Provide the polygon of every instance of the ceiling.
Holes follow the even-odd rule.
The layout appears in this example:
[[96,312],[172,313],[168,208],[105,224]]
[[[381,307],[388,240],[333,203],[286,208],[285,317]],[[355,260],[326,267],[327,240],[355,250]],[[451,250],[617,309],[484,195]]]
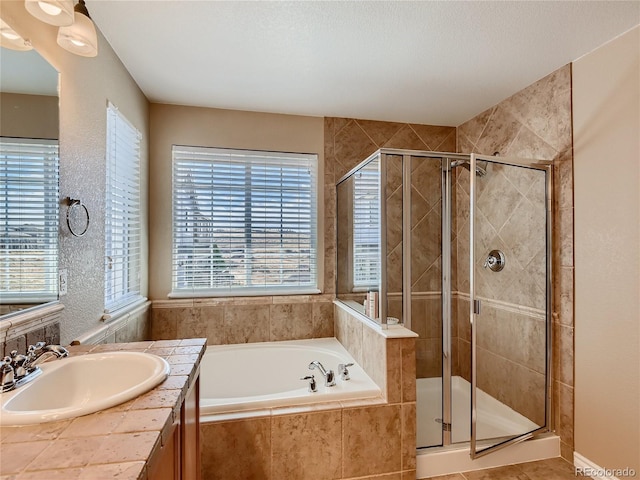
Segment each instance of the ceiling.
[[548,74],[640,23],[640,1],[424,1],[420,2],[374,1],[174,1],[86,0],[90,14],[146,96],[151,102],[318,116],[335,116],[456,126]]

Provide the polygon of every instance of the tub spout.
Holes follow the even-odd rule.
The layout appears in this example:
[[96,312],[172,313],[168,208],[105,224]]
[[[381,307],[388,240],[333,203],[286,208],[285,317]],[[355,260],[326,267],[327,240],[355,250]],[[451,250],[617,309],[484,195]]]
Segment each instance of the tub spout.
[[314,361],[310,363],[308,368],[311,370],[318,369],[325,379],[325,386],[330,387],[335,386],[335,378],[333,370],[326,370],[322,364],[318,361]]

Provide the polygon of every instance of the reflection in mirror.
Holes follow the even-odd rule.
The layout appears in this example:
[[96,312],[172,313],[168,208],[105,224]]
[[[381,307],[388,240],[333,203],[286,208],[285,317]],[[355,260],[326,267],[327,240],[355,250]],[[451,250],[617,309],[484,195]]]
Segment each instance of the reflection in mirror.
[[57,271],[58,267],[58,145],[59,133],[58,96],[58,73],[34,50],[23,52],[1,48],[0,53],[0,318],[58,299]]
[[379,157],[374,157],[337,185],[337,297],[349,306],[373,319],[379,318],[379,297],[376,293],[380,290],[381,267],[380,186]]

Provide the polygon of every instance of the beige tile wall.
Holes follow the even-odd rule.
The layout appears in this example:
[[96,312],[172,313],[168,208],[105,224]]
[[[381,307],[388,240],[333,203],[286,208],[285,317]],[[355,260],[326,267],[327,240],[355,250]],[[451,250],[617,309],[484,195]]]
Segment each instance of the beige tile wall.
[[[442,209],[441,164],[440,160],[417,160],[412,167],[412,213],[411,217],[412,229],[412,266],[412,328],[421,336],[416,342],[417,377],[422,378],[442,377],[443,373],[442,342],[442,299],[441,295],[442,275]],[[457,226],[459,222],[456,212],[455,177],[457,172],[453,171],[453,191],[451,197],[451,236],[452,254],[457,245]],[[451,357],[453,371],[457,371],[457,337],[456,308],[453,304],[451,330],[453,355]],[[457,256],[451,254],[451,287],[454,292],[457,288]]]
[[[546,266],[545,245],[545,176],[543,172],[488,163],[486,176],[477,178],[476,213],[477,217],[475,234],[476,258],[475,264],[476,294],[485,298],[497,298],[505,302],[541,310],[545,310]],[[458,224],[457,245],[459,291],[468,293],[469,265],[469,204],[470,200],[469,171],[459,168],[455,187]],[[507,260],[506,267],[499,273],[482,267],[485,257],[493,248],[503,251]]]
[[386,339],[339,307],[335,307],[336,336],[383,390],[385,398],[370,402],[352,401],[330,404],[268,410],[233,419],[201,424],[203,479],[243,480],[248,479],[272,480],[387,479],[415,479],[416,458],[415,431],[415,363],[413,339]]
[[[329,117],[325,119],[325,150],[326,174],[325,198],[329,202],[335,202],[335,182],[379,148],[391,148],[456,152],[456,136],[454,127],[422,125]],[[415,291],[439,294],[440,286],[440,202],[440,173],[434,162],[419,161],[412,164],[412,240],[417,247],[413,249],[416,254],[412,258],[412,281]],[[412,328],[421,335],[416,344],[419,377],[441,376],[441,334],[434,333],[441,322],[438,300],[425,301],[422,294],[412,299]],[[388,253],[387,263],[392,287],[398,284],[401,277],[400,266],[402,262],[401,247],[401,183],[402,173],[397,164],[391,162],[387,173],[390,180],[387,190],[387,200],[391,218],[397,219],[396,224],[389,224]],[[325,245],[328,251],[335,251],[335,206],[328,205],[325,218]],[[333,277],[327,272],[335,272],[335,256],[327,255],[325,262],[325,277]],[[390,315],[399,316],[401,302],[390,301],[389,309]],[[333,284],[327,284],[326,289],[333,288]]]
[[[503,305],[498,305],[485,301],[482,306],[482,323],[478,323],[477,338],[478,352],[477,363],[478,387],[539,425],[543,425],[545,421],[545,324],[543,315],[535,312],[520,312],[515,309],[505,309]],[[470,328],[468,322],[460,322],[458,330],[459,368],[453,375],[459,375],[470,382]],[[459,314],[461,318],[469,318],[469,299],[459,298],[456,302],[460,310]]]
[[39,327],[29,331],[26,333],[6,338],[4,342],[0,343],[0,358],[10,354],[11,351],[16,350],[21,354],[25,354],[29,345],[34,345],[38,342],[43,341],[49,344],[60,344],[60,322],[54,322],[43,327]]
[[27,311],[20,313],[19,315],[6,318],[1,322],[0,329],[0,358],[10,354],[14,350],[22,354],[26,353],[28,346],[43,341],[50,344],[61,344],[61,314],[64,308],[61,304],[54,302],[52,304],[41,307],[31,312]]
[[184,338],[207,338],[210,345],[275,341],[327,337],[334,337],[332,295],[299,295],[295,296],[261,297],[247,297],[212,299],[198,299],[157,301],[153,302],[151,336],[154,340]]
[[[495,299],[505,304],[483,300],[483,322],[478,324],[478,387],[514,409],[539,425],[544,424],[545,416],[544,392],[545,344],[546,333],[543,322],[546,296],[545,213],[545,177],[543,172],[492,164],[483,165],[488,172],[484,177],[477,177],[476,228],[476,294],[484,299]],[[457,225],[455,257],[457,261],[458,292],[469,293],[469,232],[470,172],[457,168],[455,187]],[[460,370],[453,373],[470,380],[468,364],[470,349],[468,321],[461,321],[453,340],[458,346]],[[499,249],[505,253],[506,266],[500,273],[483,268],[484,259],[492,249]],[[459,319],[468,319],[469,302],[457,294],[454,300],[457,304]],[[509,384],[514,388],[503,388]]]
[[[573,282],[574,278],[573,247],[573,163],[571,117],[571,68],[567,65],[461,125],[457,129],[458,151],[464,153],[473,152],[490,155],[500,151],[500,155],[553,160],[554,167],[553,284],[554,288],[553,311],[553,404],[555,427],[561,438],[561,449],[563,457],[572,460],[573,446]],[[459,342],[459,364],[461,368],[467,360],[465,340],[461,338]],[[464,291],[463,277],[458,264],[459,291]],[[465,242],[458,242],[458,254],[462,257],[466,252],[461,251]]]
[[150,337],[151,333],[150,310],[150,302],[147,301],[114,319],[95,328],[90,330],[83,335],[73,340],[72,344],[82,344],[87,345],[147,341]]
[[[416,360],[417,378],[442,377],[442,301],[440,291],[421,293],[414,293],[412,297],[412,328],[420,337],[416,341]],[[457,356],[453,356],[452,361],[457,363]],[[452,344],[457,347],[457,343],[452,339]]]

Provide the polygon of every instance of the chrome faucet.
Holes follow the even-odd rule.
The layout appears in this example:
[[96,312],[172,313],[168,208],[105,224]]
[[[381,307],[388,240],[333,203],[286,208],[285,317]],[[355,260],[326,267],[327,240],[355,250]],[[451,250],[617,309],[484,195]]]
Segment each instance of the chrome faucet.
[[3,360],[2,364],[0,367],[0,394],[11,390],[15,387],[15,374],[14,369],[11,365],[11,357],[7,356]]
[[67,349],[59,345],[48,345],[43,342],[39,342],[34,346],[29,346],[27,353],[27,363],[29,367],[34,367],[47,361],[55,358],[56,359],[67,357],[69,353]]
[[325,386],[328,387],[335,386],[335,382],[334,373],[332,369],[327,371],[319,361],[314,361],[309,364],[308,368],[311,370],[318,369],[325,379]]
[[69,353],[67,349],[59,345],[48,345],[44,342],[39,342],[34,345],[29,345],[26,355],[18,354],[17,350],[11,351],[9,356],[4,357],[0,370],[0,392],[6,392],[14,389],[34,379],[42,373],[38,365],[54,358],[65,358]]

